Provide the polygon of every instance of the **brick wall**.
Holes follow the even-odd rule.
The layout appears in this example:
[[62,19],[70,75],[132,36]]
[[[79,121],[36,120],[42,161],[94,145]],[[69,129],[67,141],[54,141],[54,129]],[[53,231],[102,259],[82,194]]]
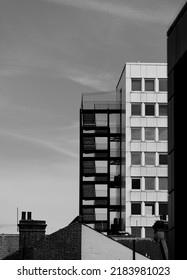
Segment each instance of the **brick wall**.
[[81,229],[82,225],[79,223],[74,223],[50,235],[49,235],[35,246],[33,252],[33,259],[44,260],[55,260],[59,259],[66,260],[80,260],[81,258]]

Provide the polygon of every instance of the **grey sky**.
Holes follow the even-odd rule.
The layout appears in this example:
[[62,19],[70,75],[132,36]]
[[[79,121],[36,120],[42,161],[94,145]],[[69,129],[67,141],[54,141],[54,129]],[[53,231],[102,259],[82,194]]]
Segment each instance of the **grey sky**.
[[16,232],[16,208],[19,207],[20,211],[32,211],[34,219],[46,219],[48,226],[47,232],[51,232],[66,225],[78,214],[79,168],[79,109],[82,92],[92,92],[100,90],[114,90],[124,65],[126,61],[157,62],[166,62],[166,31],[185,2],[181,0],[138,0],[31,0],[0,0],[0,155],[0,186],[1,190],[0,203],[0,232],[11,233]]

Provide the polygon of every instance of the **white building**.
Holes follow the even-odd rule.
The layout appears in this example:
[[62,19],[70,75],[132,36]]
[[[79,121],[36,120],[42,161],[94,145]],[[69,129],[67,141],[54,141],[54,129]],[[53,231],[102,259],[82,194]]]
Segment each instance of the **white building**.
[[168,169],[167,164],[167,64],[163,63],[141,63],[126,63],[117,85],[118,99],[121,98],[123,110],[122,119],[122,130],[123,134],[122,141],[122,168],[121,166],[122,182],[121,202],[122,208],[122,221],[123,229],[131,233],[136,236],[147,237],[152,237],[153,233],[152,227],[155,221],[161,219],[167,220],[167,209],[168,193],[167,188],[168,182],[167,173]]

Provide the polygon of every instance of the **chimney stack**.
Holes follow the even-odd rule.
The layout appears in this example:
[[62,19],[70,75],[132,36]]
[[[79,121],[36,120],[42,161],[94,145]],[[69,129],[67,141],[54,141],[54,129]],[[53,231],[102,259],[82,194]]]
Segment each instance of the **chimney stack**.
[[[22,212],[21,219],[19,222],[18,226],[19,228],[19,248],[22,248],[30,246],[33,243],[45,237],[46,222],[42,220],[32,220],[32,213],[28,211],[26,216],[26,212]],[[27,220],[26,218],[27,215]]]

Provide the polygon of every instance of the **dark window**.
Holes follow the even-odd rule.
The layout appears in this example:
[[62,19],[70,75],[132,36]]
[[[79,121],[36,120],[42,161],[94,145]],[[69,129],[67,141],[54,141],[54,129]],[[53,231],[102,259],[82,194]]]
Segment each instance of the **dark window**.
[[155,177],[145,177],[145,190],[155,190]]
[[131,234],[136,237],[141,237],[141,227],[131,227]]
[[168,178],[166,177],[160,177],[159,180],[159,190],[167,190],[168,188]]
[[154,116],[155,114],[155,105],[153,104],[145,104],[145,115],[148,116]]
[[155,215],[155,203],[153,202],[149,202],[151,203],[145,203],[145,215]]
[[159,203],[159,215],[168,215],[168,204],[166,203]]
[[155,128],[145,128],[145,139],[146,141],[150,141],[153,140],[151,141],[155,140]]
[[159,165],[167,165],[168,163],[168,155],[166,154],[159,154]]
[[154,91],[155,89],[154,79],[145,79],[145,91]]
[[134,215],[141,215],[141,203],[132,203],[131,206],[131,214]]
[[167,136],[168,132],[167,133],[167,128],[159,128],[159,140],[162,141],[166,141],[167,140]]
[[132,152],[131,155],[131,164],[134,165],[141,165],[141,153],[139,152],[135,153],[137,152]]
[[132,91],[141,91],[141,79],[132,79]]
[[141,140],[141,128],[131,128],[131,140]]
[[140,189],[141,187],[141,179],[139,178],[132,178],[132,189]]
[[159,116],[167,116],[168,112],[167,114],[167,104],[159,104]]
[[151,227],[145,227],[145,237],[148,238],[153,238],[154,236],[154,229]]
[[161,79],[159,79],[159,91],[167,91],[167,79],[163,78]]
[[132,112],[132,115],[135,116],[141,116],[141,104],[132,104],[131,108]]

